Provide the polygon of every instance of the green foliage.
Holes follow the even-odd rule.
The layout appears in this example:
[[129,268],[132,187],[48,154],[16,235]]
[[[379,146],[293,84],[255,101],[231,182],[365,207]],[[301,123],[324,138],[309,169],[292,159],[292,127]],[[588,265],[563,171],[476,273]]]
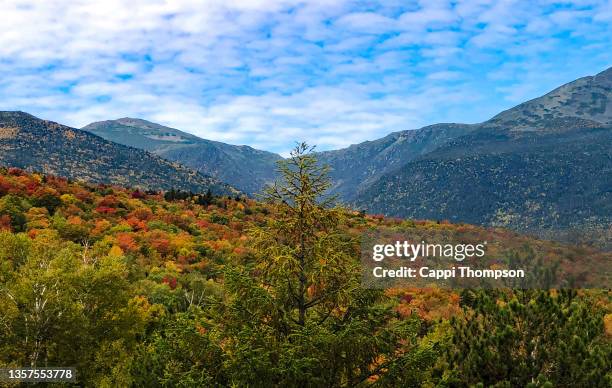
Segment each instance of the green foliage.
[[59,234],[63,239],[78,243],[87,240],[89,236],[89,231],[86,225],[69,223],[65,218],[59,215],[55,215],[51,220],[53,228],[58,231]]
[[56,196],[51,194],[46,194],[40,197],[34,198],[33,202],[33,206],[38,207],[43,207],[48,210],[49,214],[53,214],[58,207],[62,205],[62,200]]
[[[573,296],[568,304],[558,299],[559,308],[534,308],[522,293],[490,294],[490,299],[506,303],[483,310],[479,293],[464,293],[461,300],[467,321],[477,322],[474,338],[486,339],[511,327],[510,340],[489,352],[502,354],[478,362],[440,357],[447,348],[452,355],[467,346],[451,342],[461,327],[460,296],[451,291],[435,289],[378,291],[361,289],[357,261],[360,235],[366,228],[408,229],[416,241],[443,238],[498,241],[490,246],[491,254],[506,257],[507,251],[515,248],[526,254],[510,259],[514,263],[538,262],[539,258],[567,267],[580,257],[596,265],[609,262],[609,254],[586,248],[571,247],[509,233],[501,229],[487,230],[469,225],[388,219],[334,207],[325,192],[327,169],[318,165],[305,145],[282,166],[284,181],[272,188],[266,201],[218,197],[206,206],[193,199],[167,202],[160,193],[70,182],[61,178],[31,174],[16,169],[0,170],[0,252],[0,366],[75,365],[79,371],[79,384],[86,386],[395,386],[476,385],[481,381],[500,386],[513,385],[514,380],[500,372],[502,362],[545,366],[531,370],[527,386],[570,386],[601,375],[586,373],[589,364],[598,371],[610,369],[596,354],[609,358],[609,337],[603,337],[600,311],[609,312],[609,298],[601,291],[592,304],[588,295]],[[547,353],[532,352],[534,361],[519,352],[527,338],[536,338],[546,346]],[[52,213],[36,199],[48,194],[62,200]],[[543,329],[557,325],[554,335],[567,345],[563,354]],[[576,352],[581,364],[561,363],[569,349]],[[525,308],[498,312],[514,298]],[[577,333],[586,351],[574,340],[571,333]],[[612,316],[605,317],[608,336]],[[487,381],[475,373],[481,370],[489,376]],[[467,367],[464,381],[458,372]],[[515,349],[507,357],[505,348]],[[455,315],[453,326],[447,320]]]
[[136,386],[202,387],[206,386],[225,385],[224,370],[222,351],[217,342],[207,334],[206,324],[199,309],[195,308],[189,311],[175,314],[168,318],[163,320],[157,329],[150,337],[147,343],[141,345],[136,354],[136,361],[131,370]]
[[10,224],[14,232],[21,232],[25,230],[26,220],[24,213],[31,207],[31,204],[27,201],[15,195],[10,194],[0,198],[0,216],[5,215],[10,216]]
[[130,302],[129,284],[126,279],[127,270],[119,257],[87,258],[77,245],[60,241],[54,233],[46,233],[27,243],[21,235],[1,235],[0,239],[6,244],[1,253],[2,259],[0,296],[0,365],[23,366],[45,366],[72,365],[77,368],[83,381],[89,381],[96,378],[94,365],[107,372],[96,360],[103,349],[119,341],[127,348],[134,346],[137,335],[142,334],[144,321]]
[[466,310],[464,318],[456,318],[452,320],[453,338],[447,357],[451,373],[446,376],[446,383],[452,386],[468,386],[481,383],[487,386],[529,386],[534,387],[555,386],[572,387],[576,386],[609,387],[611,382],[612,350],[609,341],[603,335],[603,312],[578,296],[575,290],[562,290],[558,292],[538,291],[490,292],[465,290],[462,296]]

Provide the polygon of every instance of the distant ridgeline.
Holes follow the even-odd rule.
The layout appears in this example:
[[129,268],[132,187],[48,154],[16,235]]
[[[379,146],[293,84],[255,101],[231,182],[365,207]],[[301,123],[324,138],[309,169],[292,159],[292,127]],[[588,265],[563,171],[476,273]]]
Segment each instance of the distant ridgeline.
[[254,194],[260,192],[265,185],[274,181],[276,166],[276,161],[282,159],[280,155],[258,150],[248,146],[238,146],[202,139],[191,134],[140,119],[123,118],[121,119],[97,122],[87,125],[83,129],[116,143],[146,150],[169,160],[175,161],[209,176],[213,176],[248,194]]
[[[612,68],[594,76],[582,78],[562,86],[545,95],[503,112],[482,124],[436,124],[419,129],[395,132],[383,138],[354,145],[344,149],[318,153],[319,161],[330,165],[334,184],[332,190],[345,203],[368,212],[395,216],[501,226],[550,238],[574,241],[587,241],[601,246],[612,239],[610,228],[612,216],[611,179],[612,93]],[[142,120],[125,118],[116,120],[93,123],[84,128],[109,140],[148,150],[214,176],[250,194],[260,192],[265,184],[274,180],[274,163],[280,156],[242,146],[233,146],[201,139],[187,133]]]

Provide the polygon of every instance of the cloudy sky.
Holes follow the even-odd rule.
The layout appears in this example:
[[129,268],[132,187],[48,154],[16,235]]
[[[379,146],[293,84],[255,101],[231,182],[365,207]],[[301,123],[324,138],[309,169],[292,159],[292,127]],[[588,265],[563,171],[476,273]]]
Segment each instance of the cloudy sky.
[[612,65],[612,1],[486,1],[480,0],[428,1],[259,0],[165,1],[147,0],[56,1],[0,0],[0,110],[20,110],[79,128],[93,121],[137,116],[207,138],[284,153],[298,140],[306,140],[324,150],[378,138],[392,131],[416,128],[438,122],[480,122],[500,111],[578,77],[594,74]]

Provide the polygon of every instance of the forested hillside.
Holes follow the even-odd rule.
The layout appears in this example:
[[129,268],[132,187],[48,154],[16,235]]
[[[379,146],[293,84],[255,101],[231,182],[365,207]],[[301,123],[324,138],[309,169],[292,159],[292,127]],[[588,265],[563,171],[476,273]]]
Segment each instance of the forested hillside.
[[23,112],[0,112],[0,167],[15,167],[96,183],[109,183],[155,190],[176,188],[204,192],[208,189],[220,194],[237,193],[235,189],[213,177],[207,176],[139,149],[129,147],[108,141],[90,133],[49,121],[45,121]]
[[464,386],[480,383],[507,386],[609,386],[612,325],[610,294],[604,291],[454,291],[435,288],[370,290],[360,287],[358,262],[361,233],[372,228],[404,231],[417,239],[441,236],[451,240],[492,241],[491,253],[529,260],[542,259],[570,263],[585,259],[608,264],[611,256],[588,248],[570,247],[526,237],[500,229],[486,229],[469,225],[390,219],[325,206],[316,199],[329,187],[325,170],[319,170],[310,155],[299,151],[282,171],[285,183],[307,182],[299,195],[283,184],[270,192],[266,203],[240,197],[223,197],[174,191],[155,194],[115,186],[86,185],[51,176],[31,174],[15,168],[0,171],[0,366],[75,365],[80,383],[89,386],[356,386],[374,384],[401,386]]
[[574,242],[585,241],[603,247],[609,247],[612,212],[612,197],[609,189],[612,185],[612,155],[610,145],[612,141],[612,128],[599,125],[580,129],[561,129],[558,123],[545,133],[511,132],[488,128],[476,131],[452,142],[447,146],[417,159],[391,174],[384,175],[358,196],[356,203],[372,212],[412,218],[445,219],[452,221],[507,227],[514,230],[533,233],[553,239]]
[[[379,173],[375,179],[357,180],[358,185],[348,191],[354,192],[351,203],[370,212],[403,217],[445,219],[482,225],[500,226],[553,239],[574,242],[586,242],[609,249],[612,214],[610,190],[612,183],[612,155],[610,145],[612,141],[612,68],[593,76],[582,78],[562,86],[540,97],[503,112],[483,123],[461,127],[464,131],[449,139],[447,125],[433,126],[414,131],[413,138],[433,132],[445,139],[425,152],[406,152],[402,158],[385,157],[388,167],[375,167]],[[380,158],[402,144],[395,140],[390,146],[367,158],[366,166],[381,165]],[[338,166],[332,164],[336,172],[352,171],[348,159]]]

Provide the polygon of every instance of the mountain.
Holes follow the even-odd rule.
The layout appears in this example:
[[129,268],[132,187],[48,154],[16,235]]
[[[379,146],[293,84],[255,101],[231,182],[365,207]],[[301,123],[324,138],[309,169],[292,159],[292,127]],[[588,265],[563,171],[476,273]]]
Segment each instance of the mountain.
[[[610,226],[612,222],[612,101],[612,68],[595,76],[582,78],[562,86],[545,95],[503,112],[483,123],[471,126],[465,133],[415,157],[406,155],[404,164],[383,174],[373,181],[355,188],[352,204],[370,212],[412,218],[447,219],[451,221],[508,227],[516,230],[541,234],[554,238],[570,231],[588,234],[597,239],[610,241]],[[431,126],[413,132],[429,132]],[[393,160],[394,166],[402,163],[397,160]]]
[[85,131],[65,126],[54,122],[43,120],[22,112],[0,112],[0,166],[16,167],[31,171],[36,171],[96,183],[109,183],[146,189],[167,189],[174,188],[199,192],[204,192],[209,189],[218,194],[230,194],[238,191],[216,179],[191,170],[145,151],[111,142]]
[[255,194],[260,192],[266,184],[274,180],[277,160],[282,159],[278,154],[257,150],[248,146],[236,146],[214,141],[206,140],[182,131],[139,119],[129,118],[117,119],[92,123],[82,128],[107,140],[152,152],[164,158],[175,161],[208,175],[213,176],[249,194]]

